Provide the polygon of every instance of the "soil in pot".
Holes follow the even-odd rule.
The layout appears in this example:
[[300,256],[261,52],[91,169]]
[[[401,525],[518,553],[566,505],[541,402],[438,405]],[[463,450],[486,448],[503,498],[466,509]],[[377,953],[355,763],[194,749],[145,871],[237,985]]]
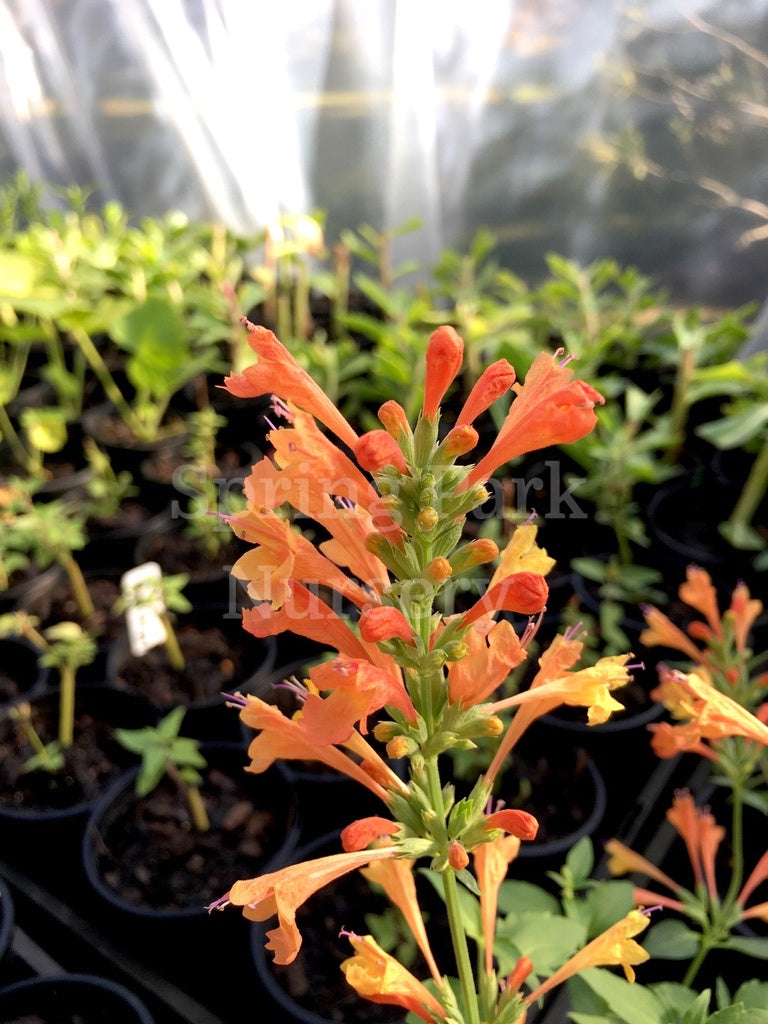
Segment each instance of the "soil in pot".
[[[206,607],[199,606],[188,616],[180,616],[173,625],[185,663],[184,669],[178,671],[171,666],[165,646],[154,647],[141,657],[132,656],[126,637],[112,647],[108,664],[108,681],[114,686],[139,692],[157,709],[164,711],[180,704],[210,706],[224,703],[222,693],[241,688],[258,673],[269,671],[274,663],[275,645],[271,637],[261,641],[247,636],[242,629],[239,617],[228,618],[226,606],[215,605]],[[236,722],[236,712],[229,716]]]
[[[81,686],[76,695],[73,744],[64,751],[64,769],[56,772],[41,770],[25,771],[25,764],[35,751],[19,726],[11,721],[7,707],[0,721],[0,814],[37,820],[84,812],[98,797],[110,782],[135,762],[135,757],[120,746],[114,738],[114,727],[132,728],[150,724],[154,716],[148,704],[135,695],[116,692],[109,687]],[[43,743],[47,744],[56,738],[58,726],[58,691],[50,691],[29,701],[31,722]]]
[[184,533],[185,520],[173,520],[174,528],[141,538],[135,548],[134,561],[137,565],[149,561],[157,561],[165,575],[184,573],[190,577],[184,593],[192,602],[220,600],[228,602],[236,591],[236,581],[230,575],[230,569],[249,546],[234,535],[226,524],[221,523],[224,542],[221,548],[213,555],[207,552],[201,539]]
[[201,770],[201,793],[210,821],[210,830],[201,834],[191,826],[183,795],[166,776],[151,793],[139,799],[134,792],[136,772],[127,773],[102,800],[89,821],[84,842],[84,862],[87,875],[97,891],[119,909],[148,915],[159,914],[206,917],[205,907],[221,897],[235,880],[250,878],[283,865],[294,851],[298,832],[297,805],[284,777],[276,768],[258,778],[245,773],[246,756],[239,745],[202,745],[201,750],[209,766]]

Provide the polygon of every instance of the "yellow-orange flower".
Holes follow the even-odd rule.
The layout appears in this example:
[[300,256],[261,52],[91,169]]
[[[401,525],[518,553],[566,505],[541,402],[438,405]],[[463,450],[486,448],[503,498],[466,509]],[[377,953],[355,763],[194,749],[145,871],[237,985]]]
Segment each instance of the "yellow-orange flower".
[[[586,707],[588,711],[587,721],[589,725],[603,724],[613,712],[623,710],[624,706],[611,695],[611,691],[628,683],[630,676],[626,666],[631,654],[603,657],[595,665],[534,685],[528,690],[489,705],[488,712],[495,714],[513,707],[528,707],[528,712],[517,725],[518,712],[498,748],[485,777],[490,783],[496,777],[503,761],[521,734],[521,730],[529,725],[531,721],[562,704]],[[543,667],[539,674],[546,678],[549,674]]]
[[768,745],[768,727],[744,707],[732,698],[718,690],[699,673],[693,672],[686,675],[679,681],[691,698],[690,715],[695,720],[703,738],[711,740],[731,736],[741,736],[764,745]]
[[425,928],[422,910],[419,904],[413,873],[415,861],[402,858],[391,860],[375,862],[360,870],[368,881],[382,887],[389,901],[399,909],[412,933],[435,981],[441,985],[441,976],[433,955]]
[[349,984],[363,997],[373,1002],[400,1006],[412,1012],[429,1024],[445,1019],[446,1014],[444,1009],[436,997],[398,961],[379,947],[372,936],[358,936],[350,933],[348,937],[355,951],[355,955],[342,962],[341,967]]
[[609,856],[607,864],[608,871],[615,876],[619,876],[630,873],[636,873],[643,874],[666,887],[674,892],[679,892],[682,887],[651,862],[616,839],[612,839],[605,843],[605,849]]
[[633,967],[648,961],[651,956],[633,939],[649,925],[649,917],[638,910],[632,910],[622,919],[589,943],[572,957],[548,979],[526,997],[525,1002],[529,1006],[553,988],[586,968],[600,966],[622,966],[627,980],[631,982],[635,980],[635,973]]
[[746,649],[749,635],[755,620],[763,612],[763,603],[756,599],[751,599],[748,587],[742,582],[737,585],[732,593],[731,603],[725,615],[733,624],[735,643],[737,651],[742,652]]
[[473,857],[480,895],[480,903],[485,955],[485,972],[491,975],[493,968],[493,947],[497,921],[498,895],[501,884],[505,879],[511,862],[517,857],[520,847],[520,839],[514,835],[506,835],[478,846],[473,852]]
[[295,919],[298,908],[318,890],[346,874],[374,861],[391,858],[397,856],[397,847],[391,846],[370,850],[336,854],[288,866],[276,871],[252,879],[235,882],[228,894],[215,905],[217,909],[229,904],[241,907],[246,918],[252,921],[264,921],[277,914],[279,927],[267,933],[268,941],[265,947],[274,952],[274,961],[279,964],[290,964],[295,958],[301,946],[302,938]]
[[536,540],[538,528],[535,524],[528,523],[517,527],[503,551],[498,565],[488,585],[490,589],[504,578],[515,573],[526,571],[545,576],[549,573],[556,563],[543,548],[539,547]]

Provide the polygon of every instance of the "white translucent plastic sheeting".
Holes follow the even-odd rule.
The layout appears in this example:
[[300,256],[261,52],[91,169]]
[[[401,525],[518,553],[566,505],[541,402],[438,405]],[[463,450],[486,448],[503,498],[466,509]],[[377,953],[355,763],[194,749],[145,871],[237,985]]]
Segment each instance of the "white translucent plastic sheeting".
[[179,208],[193,217],[214,217],[243,232],[265,226],[283,211],[327,211],[329,238],[364,221],[383,229],[419,217],[424,228],[398,241],[395,255],[432,261],[444,246],[464,247],[480,225],[498,233],[503,261],[528,278],[544,272],[544,253],[554,250],[584,262],[606,255],[636,264],[688,299],[727,305],[763,296],[768,189],[768,0],[182,0],[0,0],[0,176],[23,166],[35,180],[94,186],[97,199],[117,198],[137,216]]

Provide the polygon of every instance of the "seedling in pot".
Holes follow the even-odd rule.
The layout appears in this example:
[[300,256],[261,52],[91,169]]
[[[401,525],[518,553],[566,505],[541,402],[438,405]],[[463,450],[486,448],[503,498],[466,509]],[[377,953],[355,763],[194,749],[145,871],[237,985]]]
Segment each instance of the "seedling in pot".
[[19,554],[42,570],[54,564],[60,564],[65,571],[82,621],[88,623],[95,617],[95,610],[85,579],[73,553],[86,546],[85,515],[77,511],[64,498],[46,502],[35,502],[34,497],[35,484],[25,486],[21,480],[18,485],[4,495],[8,499],[5,503],[0,495],[0,512],[3,527],[10,530],[3,546],[6,550],[3,559],[12,556],[13,568],[19,568]]
[[135,790],[137,797],[144,797],[156,788],[164,776],[168,776],[184,797],[194,828],[199,832],[206,832],[210,827],[209,818],[199,788],[202,781],[199,771],[207,767],[207,763],[199,749],[199,741],[178,735],[185,712],[184,707],[176,707],[155,726],[133,730],[115,729],[115,736],[125,749],[141,756],[142,760],[136,780]]
[[139,657],[160,643],[164,644],[172,669],[181,672],[185,667],[185,660],[172,623],[172,612],[186,613],[192,610],[192,605],[181,592],[190,580],[188,574],[163,575],[157,563],[145,563],[123,576],[122,585],[123,593],[113,606],[113,614],[126,614],[132,652]]
[[125,469],[116,474],[109,458],[93,439],[86,437],[83,441],[83,449],[91,472],[86,484],[87,498],[84,504],[89,518],[107,520],[116,516],[124,499],[138,495],[140,490],[135,485],[130,472]]
[[77,623],[68,621],[57,623],[35,636],[43,641],[40,657],[41,666],[57,669],[59,676],[59,719],[57,739],[47,744],[42,742],[32,723],[30,705],[24,702],[13,707],[9,713],[11,718],[18,724],[36,752],[25,763],[25,771],[42,770],[53,772],[61,771],[64,766],[64,752],[74,743],[76,676],[78,668],[92,663],[96,650],[95,640]]

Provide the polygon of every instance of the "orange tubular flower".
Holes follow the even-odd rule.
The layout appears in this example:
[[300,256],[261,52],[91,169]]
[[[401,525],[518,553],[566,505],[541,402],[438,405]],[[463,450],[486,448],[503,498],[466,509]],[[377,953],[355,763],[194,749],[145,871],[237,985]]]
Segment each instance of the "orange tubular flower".
[[328,605],[298,583],[289,580],[285,599],[278,611],[273,611],[266,603],[243,609],[242,616],[243,628],[260,638],[278,635],[286,630],[308,638],[326,646],[331,646],[346,656],[378,661],[355,635],[343,619]]
[[355,724],[359,722],[362,734],[367,733],[367,717],[386,706],[395,707],[410,721],[416,721],[416,711],[401,681],[364,659],[339,659],[327,661],[309,670],[309,676],[319,691],[333,691],[324,699],[310,693],[303,706],[303,720],[308,736],[317,744],[333,744],[346,742],[352,734]]
[[464,342],[453,327],[445,325],[436,329],[430,337],[426,353],[426,367],[423,410],[423,415],[430,420],[434,420],[441,402],[448,388],[458,373],[462,365]]
[[653,606],[642,606],[642,612],[648,627],[640,634],[640,642],[647,647],[660,646],[682,652],[695,663],[702,663],[702,651],[692,642],[688,636],[675,626],[667,616]]
[[235,577],[247,582],[248,595],[257,601],[270,601],[273,609],[280,608],[286,598],[289,580],[305,583],[323,584],[335,590],[362,608],[371,602],[371,596],[314,547],[312,543],[291,527],[290,523],[268,509],[254,510],[242,512],[227,519],[236,535],[257,545],[238,559],[231,571]]
[[755,620],[763,612],[763,604],[760,600],[750,598],[750,591],[744,583],[739,583],[733,591],[730,606],[725,615],[733,624],[734,635],[737,652],[743,652],[746,648],[750,632]]
[[400,404],[393,400],[388,400],[380,407],[377,415],[380,421],[390,435],[397,440],[398,438],[409,435],[411,430],[406,412]]
[[492,404],[512,387],[516,379],[515,370],[506,359],[501,359],[488,366],[477,380],[461,410],[456,422],[456,427],[472,424],[476,418],[489,408]]
[[355,951],[355,955],[342,962],[341,967],[349,984],[362,996],[373,1002],[400,1006],[414,1013],[428,1024],[432,1024],[445,1018],[446,1012],[435,996],[394,958],[382,950],[371,936],[347,935]]
[[500,887],[506,876],[510,863],[517,857],[520,847],[520,838],[510,834],[481,845],[473,851],[474,862],[480,895],[481,918],[484,943],[485,969],[487,974],[493,974],[493,947],[497,921],[498,895]]
[[536,837],[539,825],[535,817],[527,812],[515,809],[503,809],[492,813],[487,816],[483,827],[485,832],[499,829],[522,840],[532,840]]
[[402,451],[393,437],[386,430],[371,430],[359,438],[354,450],[355,458],[362,469],[375,474],[389,465],[402,474],[409,475],[409,470]]
[[522,454],[550,446],[575,441],[583,437],[593,429],[597,421],[593,406],[604,401],[601,395],[583,381],[573,379],[573,372],[564,361],[558,362],[555,357],[547,353],[541,353],[534,361],[523,384],[513,384],[513,390],[518,394],[493,445],[468,476],[464,485],[468,487],[480,481],[488,480],[496,469]]
[[359,622],[360,635],[366,642],[375,643],[397,638],[409,644],[414,642],[414,630],[402,612],[392,606],[380,606],[364,611],[361,616]]
[[632,982],[636,979],[633,967],[649,960],[651,956],[639,944],[634,941],[634,937],[642,932],[649,924],[649,917],[638,910],[632,910],[622,919],[589,943],[572,957],[548,979],[526,997],[525,1003],[529,1006],[536,1002],[539,998],[564,981],[589,967],[619,965],[623,968],[628,981]]
[[252,921],[264,921],[276,914],[278,918],[278,928],[267,932],[268,940],[266,948],[274,952],[274,963],[287,965],[293,962],[301,946],[302,938],[295,921],[297,909],[317,891],[339,878],[374,861],[391,858],[397,856],[397,848],[393,846],[357,852],[336,854],[288,866],[276,871],[252,879],[235,882],[228,894],[214,905],[217,910],[229,904],[243,908],[243,916]]
[[477,601],[463,616],[463,625],[469,626],[483,616],[498,611],[505,611],[528,615],[536,614],[544,609],[549,592],[548,585],[541,575],[530,572],[518,572],[506,577],[487,590],[484,596]]
[[681,725],[675,726],[665,722],[652,724],[648,726],[652,733],[651,747],[658,758],[669,759],[681,753],[694,753],[712,760],[717,760],[717,754],[702,741],[699,728],[695,720]]
[[680,586],[678,591],[680,599],[703,615],[707,621],[713,634],[718,637],[722,637],[722,624],[719,610],[716,590],[712,583],[710,575],[704,570],[692,564],[686,571],[686,581]]
[[361,873],[368,881],[381,886],[390,902],[399,909],[414,937],[434,980],[441,987],[442,979],[430,946],[424,923],[423,913],[419,904],[413,874],[415,861],[402,858],[374,863],[362,869]]
[[377,816],[370,816],[353,822],[344,828],[339,836],[345,853],[363,850],[375,841],[395,834],[401,827],[399,823]]
[[616,877],[630,873],[636,873],[644,875],[650,878],[674,892],[679,893],[682,887],[652,863],[614,838],[605,843],[605,849],[609,856],[607,864],[608,871]]
[[484,701],[492,694],[514,668],[526,658],[527,653],[521,645],[518,635],[507,620],[496,622],[489,616],[483,616],[463,636],[462,640],[469,652],[461,659],[448,665],[449,700],[453,703],[459,702],[466,709]]
[[[257,774],[263,773],[276,761],[282,759],[316,760],[357,781],[385,802],[389,799],[387,789],[359,764],[334,746],[316,743],[311,737],[301,717],[288,718],[276,707],[252,695],[246,695],[247,702],[240,712],[240,719],[249,727],[258,730],[258,734],[251,742],[248,749],[250,764],[245,770]],[[401,785],[396,776],[390,771],[394,784]],[[353,749],[352,743],[348,743],[349,748]]]
[[236,373],[225,378],[224,386],[232,394],[238,397],[256,397],[272,393],[314,416],[334,433],[342,441],[353,449],[359,437],[343,416],[318,385],[296,361],[271,331],[242,318],[242,322],[249,332],[249,344],[259,357],[257,363],[245,368],[242,373]]

